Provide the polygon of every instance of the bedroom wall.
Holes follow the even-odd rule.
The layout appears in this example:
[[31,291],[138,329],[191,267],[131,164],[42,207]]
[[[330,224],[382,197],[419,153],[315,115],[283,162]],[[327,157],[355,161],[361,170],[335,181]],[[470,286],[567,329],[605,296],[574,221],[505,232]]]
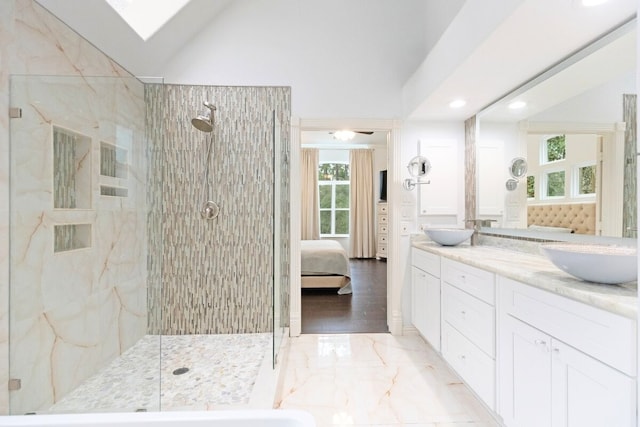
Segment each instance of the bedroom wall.
[[0,0],[0,103],[4,112],[0,116],[0,234],[0,313],[0,414],[7,414],[9,410],[8,377],[9,265],[9,144],[9,88],[10,76],[14,74],[39,75],[94,76],[130,76],[127,72],[38,5],[31,0]]

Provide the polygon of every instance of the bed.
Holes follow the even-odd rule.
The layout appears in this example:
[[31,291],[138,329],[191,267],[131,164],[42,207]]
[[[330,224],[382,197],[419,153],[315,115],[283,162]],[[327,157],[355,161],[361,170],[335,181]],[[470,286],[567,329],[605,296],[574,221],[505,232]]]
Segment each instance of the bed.
[[[577,204],[565,204],[531,205],[527,207],[527,224],[529,228],[537,226],[540,227],[560,229],[570,229],[570,232],[578,234],[587,234],[594,235],[596,230],[596,207],[595,203],[581,203]],[[545,230],[549,232],[554,230]]]
[[301,272],[302,276],[301,285],[302,288],[338,288],[338,294],[352,294],[349,259],[345,251],[338,241],[330,240],[301,240]]

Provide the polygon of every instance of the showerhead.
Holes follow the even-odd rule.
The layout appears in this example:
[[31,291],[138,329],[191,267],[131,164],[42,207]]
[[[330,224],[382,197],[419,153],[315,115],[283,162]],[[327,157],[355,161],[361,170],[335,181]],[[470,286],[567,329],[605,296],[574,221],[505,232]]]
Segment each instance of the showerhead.
[[204,101],[203,104],[208,110],[200,114],[196,117],[191,120],[192,125],[197,129],[203,132],[212,132],[213,128],[213,111],[217,110],[213,105],[206,101]]
[[199,130],[203,132],[208,132],[206,133],[212,132],[213,128],[213,126],[211,122],[211,118],[208,116],[198,115],[197,117],[192,119],[191,122],[194,127]]

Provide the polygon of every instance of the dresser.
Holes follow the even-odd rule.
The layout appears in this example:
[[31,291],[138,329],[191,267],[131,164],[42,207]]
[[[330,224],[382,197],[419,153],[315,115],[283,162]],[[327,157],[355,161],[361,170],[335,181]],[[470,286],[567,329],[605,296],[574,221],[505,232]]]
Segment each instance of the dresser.
[[379,201],[377,204],[377,248],[376,257],[380,259],[387,259],[387,252],[388,248],[387,244],[388,238],[388,205],[386,201]]

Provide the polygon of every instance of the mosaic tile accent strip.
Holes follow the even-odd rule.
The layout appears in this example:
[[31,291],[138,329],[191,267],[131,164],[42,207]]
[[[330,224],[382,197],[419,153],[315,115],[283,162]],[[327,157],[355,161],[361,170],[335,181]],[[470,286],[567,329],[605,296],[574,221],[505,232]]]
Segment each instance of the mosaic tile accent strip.
[[[69,412],[131,411],[138,409],[153,411],[190,408],[214,408],[227,405],[243,405],[248,404],[262,362],[271,347],[271,333],[258,334],[167,336],[147,335],[103,370],[86,381],[76,389],[50,408],[48,412],[60,413]],[[172,374],[178,368],[188,368],[187,372],[177,375]]]
[[[146,119],[151,143],[162,141],[160,145],[152,145],[149,198],[150,212],[149,224],[151,277],[159,282],[150,285],[150,306],[161,308],[161,314],[152,316],[149,331],[167,334],[210,334],[267,332],[273,330],[273,302],[274,248],[286,254],[288,250],[288,228],[284,229],[282,242],[274,243],[274,208],[287,209],[282,221],[289,222],[287,199],[276,206],[274,198],[274,110],[284,130],[289,128],[290,107],[290,89],[279,87],[228,87],[169,85],[148,87],[146,98],[150,114],[162,114],[162,122],[156,117]],[[202,108],[203,100],[216,105],[213,133],[203,133],[192,127],[190,121]],[[215,220],[203,220],[198,213],[201,205],[210,199],[220,206],[220,215]],[[284,159],[287,181],[289,135],[282,132]],[[205,163],[208,143],[213,145],[208,174]],[[160,105],[159,96],[164,102],[162,111],[154,110],[152,106]],[[288,193],[288,183],[280,183],[283,193]]]
[[[465,121],[465,219],[473,219],[477,218],[477,166],[476,154],[477,132],[477,119],[475,115]],[[470,226],[470,223],[465,226]]]
[[633,94],[623,94],[623,120],[626,124],[624,156],[623,206],[623,237],[637,237],[637,143],[637,95]]

